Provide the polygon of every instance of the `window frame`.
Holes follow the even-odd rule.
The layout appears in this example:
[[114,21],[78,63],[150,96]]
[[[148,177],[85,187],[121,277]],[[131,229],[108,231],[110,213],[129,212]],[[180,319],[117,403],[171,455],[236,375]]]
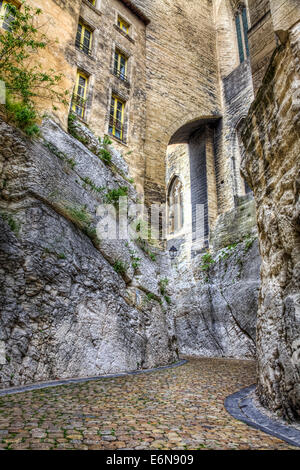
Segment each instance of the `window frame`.
[[[117,47],[116,46],[114,53],[113,73],[116,76],[121,80],[126,82],[127,80],[128,82],[128,56]],[[123,74],[121,71],[121,65],[122,57],[125,61],[125,70]]]
[[[124,124],[125,120],[125,110],[126,102],[116,94],[112,92],[110,104],[109,119],[109,126],[108,133],[113,137],[122,142],[126,142],[125,135],[125,128]],[[117,118],[118,108],[118,103],[122,104],[121,105],[121,120]],[[117,126],[118,122],[120,123],[119,128],[120,136],[116,135],[116,133],[118,130]],[[114,107],[113,104],[113,99],[114,101]],[[113,114],[112,112],[113,109]]]
[[[88,92],[89,76],[82,71],[81,70],[77,70],[76,81],[75,87],[72,99],[72,104],[71,108],[74,113],[82,119],[86,118],[85,117],[87,96]],[[80,78],[83,78],[85,81],[84,91],[83,96],[78,93],[80,85]],[[77,108],[81,109],[81,113],[80,114],[77,112]]]
[[239,58],[240,64],[241,64],[250,57],[250,53],[248,37],[249,26],[248,15],[247,7],[243,4],[238,10],[235,15],[235,25],[237,41]]
[[[117,20],[117,24],[119,29],[127,35],[129,35],[130,28],[130,24],[120,15],[118,15]],[[125,28],[125,29],[123,28],[124,26]]]
[[[76,36],[75,43],[75,47],[80,51],[89,56],[93,55],[92,54],[92,50],[93,36],[94,30],[89,26],[81,19],[78,22]],[[86,50],[86,46],[84,45],[85,33],[87,30],[90,34],[88,50]],[[79,31],[79,27],[81,27],[80,40],[78,40]]]

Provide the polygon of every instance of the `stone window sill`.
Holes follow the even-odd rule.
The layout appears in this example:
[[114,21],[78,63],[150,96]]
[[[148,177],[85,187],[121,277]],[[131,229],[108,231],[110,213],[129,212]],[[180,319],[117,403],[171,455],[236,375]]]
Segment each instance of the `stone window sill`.
[[82,4],[83,3],[89,7],[97,14],[100,16],[102,16],[102,12],[93,5],[87,0],[82,0]]
[[127,34],[120,28],[119,29],[118,25],[114,24],[114,28],[121,34],[126,38],[132,43],[134,44],[135,42],[135,40]]

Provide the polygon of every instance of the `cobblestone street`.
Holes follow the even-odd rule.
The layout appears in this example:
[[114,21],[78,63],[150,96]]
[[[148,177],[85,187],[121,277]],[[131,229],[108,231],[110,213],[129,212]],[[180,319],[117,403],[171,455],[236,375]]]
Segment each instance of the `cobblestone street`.
[[0,449],[174,449],[290,449],[294,448],[284,442],[249,427],[231,417],[226,411],[223,404],[226,396],[255,382],[255,366],[254,362],[220,359],[190,359],[188,363],[182,366],[139,375],[133,375],[30,391],[0,398]]

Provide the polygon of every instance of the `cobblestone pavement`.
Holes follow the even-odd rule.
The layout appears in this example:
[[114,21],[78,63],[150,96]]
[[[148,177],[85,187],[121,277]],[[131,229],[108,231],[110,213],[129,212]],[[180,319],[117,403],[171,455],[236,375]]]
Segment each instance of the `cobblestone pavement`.
[[254,362],[222,359],[191,359],[183,366],[140,375],[133,375],[31,391],[9,396],[0,397],[0,449],[189,449],[293,449],[289,445],[264,433],[251,428],[231,417],[226,411],[223,404],[226,396],[255,382],[255,366]]

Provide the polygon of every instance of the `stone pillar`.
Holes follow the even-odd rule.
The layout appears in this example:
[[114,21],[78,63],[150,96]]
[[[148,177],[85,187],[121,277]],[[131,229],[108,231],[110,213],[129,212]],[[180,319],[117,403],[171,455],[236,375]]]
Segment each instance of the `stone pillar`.
[[257,207],[257,218],[262,260],[261,279],[257,325],[258,385],[258,394],[262,404],[285,418],[293,420],[300,418],[300,226],[299,218],[300,212],[300,174],[300,89],[300,22],[290,30],[287,43],[277,48],[273,56],[262,85],[250,110],[242,133],[242,137],[246,150],[242,165],[243,174],[253,189]]
[[207,125],[206,128],[206,163],[207,185],[208,213],[208,218],[210,230],[214,227],[218,214],[217,189],[216,185],[215,164],[214,139],[214,129]]

